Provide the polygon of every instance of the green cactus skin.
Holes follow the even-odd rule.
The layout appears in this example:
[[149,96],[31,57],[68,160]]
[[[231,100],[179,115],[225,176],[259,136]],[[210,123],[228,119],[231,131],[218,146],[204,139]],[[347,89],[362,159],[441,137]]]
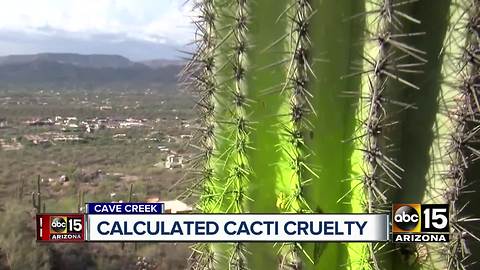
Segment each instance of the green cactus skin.
[[[479,4],[476,0],[367,0],[198,0],[199,18],[196,22],[198,49],[188,67],[194,88],[199,91],[199,106],[204,124],[199,145],[205,150],[199,163],[201,180],[194,188],[199,198],[197,208],[206,213],[260,213],[264,212],[313,213],[368,213],[389,212],[392,203],[451,202],[452,237],[455,241],[447,245],[405,245],[354,243],[345,244],[335,243],[206,243],[194,245],[191,260],[191,269],[462,269],[474,260],[478,245],[474,244],[467,249],[463,243],[474,239],[475,224],[467,229],[462,225],[480,214],[471,207],[467,215],[460,213],[465,203],[480,200],[467,192],[480,171],[477,131],[478,111],[477,92],[469,93],[456,86],[465,79],[475,77],[479,68],[476,54],[466,60],[464,50],[472,52],[478,45],[476,30],[477,20]],[[462,155],[468,153],[468,165]],[[458,112],[454,117],[446,111]],[[458,144],[468,138],[468,144]],[[460,78],[452,73],[466,75]]]
[[437,136],[430,150],[430,154],[432,162],[427,179],[427,189],[424,196],[424,203],[450,203],[450,221],[452,225],[451,242],[447,244],[431,244],[425,245],[428,255],[422,269],[465,269],[475,262],[474,253],[478,254],[478,224],[478,216],[480,211],[476,210],[479,200],[470,194],[480,186],[475,183],[480,175],[478,160],[480,156],[478,141],[478,120],[480,105],[478,98],[478,79],[480,64],[476,59],[476,51],[479,47],[479,34],[480,6],[478,1],[464,0],[453,1],[450,16],[451,25],[444,43],[443,52],[444,57],[442,69],[443,81],[440,94],[437,101],[439,108],[433,128],[434,134],[446,134],[442,136]]
[[[200,28],[204,39],[194,59],[202,65],[205,61],[200,59],[210,53],[215,60],[212,72],[202,71],[197,86],[203,92],[201,108],[214,107],[204,115],[205,127],[214,125],[213,136],[204,139],[204,148],[211,154],[205,163],[203,191],[198,206],[205,212],[350,212],[350,204],[337,202],[349,189],[349,158],[353,149],[353,143],[343,142],[352,136],[354,129],[356,97],[341,97],[342,90],[359,88],[360,78],[339,80],[340,76],[351,72],[353,61],[361,62],[361,47],[362,21],[349,18],[362,12],[362,2],[341,1],[263,1],[206,1],[200,4],[203,15],[207,10],[215,11],[213,31],[206,31],[205,21]],[[243,268],[246,260],[251,268],[258,269],[269,268],[276,262],[276,252],[284,254],[281,267],[297,264],[302,256],[307,262],[303,267],[317,269],[331,265],[346,267],[347,250],[344,244],[283,245],[277,250],[272,249],[270,244],[229,244],[197,245],[195,249],[197,254],[207,254],[209,249],[215,253],[213,266],[217,268]],[[319,190],[333,187],[327,178],[332,178],[339,187],[329,196],[319,194]],[[214,81],[215,91],[207,91],[203,85],[206,80]],[[309,30],[311,24],[324,25],[319,33]],[[331,132],[331,138],[322,142],[315,139]],[[334,117],[325,117],[324,114],[338,110]],[[331,59],[323,56],[328,50],[333,53]],[[330,39],[331,31],[338,32],[337,38]],[[215,44],[205,44],[206,40]],[[208,119],[209,112],[214,116]],[[205,98],[211,92],[215,93]]]
[[[367,43],[364,56],[366,60],[363,92],[367,102],[359,121],[365,125],[364,141],[362,149],[367,165],[359,170],[366,172],[364,178],[366,211],[370,212],[389,211],[392,203],[421,203],[427,184],[425,179],[430,163],[429,149],[434,137],[432,127],[438,107],[436,101],[440,91],[441,73],[441,59],[440,54],[448,20],[449,1],[381,1],[367,2],[367,30],[371,35],[371,43]],[[373,268],[388,269],[410,269],[418,266],[414,245],[377,245],[370,248]]]
[[[194,22],[197,27],[196,41],[198,48],[185,72],[187,80],[193,77],[193,81],[186,81],[192,84],[194,89],[198,90],[199,97],[198,106],[204,124],[200,134],[200,147],[204,150],[196,163],[196,168],[200,168],[201,181],[194,186],[194,193],[196,188],[200,188],[198,207],[204,213],[227,212],[221,200],[224,196],[222,191],[230,164],[230,158],[225,154],[231,143],[227,119],[228,108],[224,105],[229,102],[228,95],[230,87],[229,81],[233,73],[231,69],[227,68],[230,46],[231,35],[227,26],[233,22],[227,12],[229,1],[215,0],[207,0],[196,3],[196,7],[201,15]],[[194,253],[190,259],[191,269],[214,269],[226,256],[225,252],[226,247],[219,244],[202,243],[193,246]]]
[[[350,160],[353,150],[353,142],[348,140],[353,136],[355,128],[355,112],[357,96],[344,96],[346,91],[358,91],[360,87],[360,78],[356,77],[340,78],[345,75],[354,72],[353,65],[361,63],[363,20],[351,17],[363,13],[363,3],[356,1],[297,1],[297,15],[293,20],[293,28],[297,37],[291,44],[294,64],[288,76],[289,78],[293,103],[291,107],[291,119],[293,123],[292,138],[288,141],[295,141],[288,156],[293,156],[294,170],[299,183],[293,191],[300,196],[298,204],[301,210],[316,213],[351,212],[351,206],[348,199],[343,201],[339,199],[349,192],[350,186],[349,180],[351,167]],[[303,269],[324,269],[334,266],[338,269],[346,267],[347,255],[346,244],[318,243],[316,244],[303,244],[304,264]]]
[[[247,122],[245,151],[237,150],[244,153],[242,160],[248,160],[248,174],[243,182],[248,185],[241,188],[245,192],[244,197],[245,207],[242,211],[262,213],[277,212],[276,202],[277,194],[275,186],[279,179],[287,179],[291,177],[287,160],[278,145],[282,144],[281,129],[280,123],[288,122],[288,101],[285,95],[281,93],[282,87],[285,82],[286,54],[285,42],[288,31],[287,17],[284,13],[290,4],[289,0],[277,0],[274,4],[270,1],[251,1],[237,0],[244,8],[238,8],[236,19],[243,22],[241,14],[245,17],[245,24],[242,28],[242,33],[238,39],[236,49],[244,42],[247,49],[243,55],[242,65],[246,75],[242,81],[237,82],[238,87],[243,91],[245,102],[242,109]],[[248,262],[247,268],[258,269],[269,269],[276,260],[277,252],[270,243],[253,243],[245,246],[248,251],[246,258]],[[281,38],[281,42],[275,42]]]

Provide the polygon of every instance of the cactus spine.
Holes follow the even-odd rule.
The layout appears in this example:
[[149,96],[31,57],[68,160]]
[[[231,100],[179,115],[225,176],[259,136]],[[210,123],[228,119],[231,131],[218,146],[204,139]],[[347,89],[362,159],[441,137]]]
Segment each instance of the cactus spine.
[[[207,213],[287,212],[292,213],[366,213],[389,212],[392,203],[452,202],[453,237],[460,243],[471,232],[463,229],[463,221],[478,221],[458,214],[469,183],[463,181],[480,171],[473,162],[479,158],[477,131],[478,103],[476,88],[477,58],[477,19],[479,3],[473,0],[425,0],[417,1],[383,0],[361,1],[337,0],[202,0],[196,4],[200,11],[197,39],[198,49],[189,65],[193,85],[199,92],[199,100],[204,126],[200,143],[205,150],[199,163],[201,175],[198,208]],[[248,244],[235,243],[231,244],[201,244],[194,246],[192,269],[269,269],[277,267],[283,269],[460,269],[467,264],[462,260],[469,251],[460,244],[443,246],[419,245],[307,243]],[[446,29],[462,24],[463,32],[455,33]],[[471,88],[453,87],[460,81]],[[469,17],[456,25],[457,18]],[[465,75],[458,79],[452,73]]]

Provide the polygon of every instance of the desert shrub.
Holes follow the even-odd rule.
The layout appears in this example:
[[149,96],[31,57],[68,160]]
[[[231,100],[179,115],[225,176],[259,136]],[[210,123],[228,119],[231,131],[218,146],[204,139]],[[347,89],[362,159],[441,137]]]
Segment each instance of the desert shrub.
[[28,206],[20,204],[16,201],[8,201],[4,207],[4,211],[0,213],[2,217],[0,220],[0,247],[6,260],[5,264],[8,268],[13,270],[36,269],[40,270],[45,269],[51,269],[51,247],[36,243],[35,226],[34,217],[30,211]]

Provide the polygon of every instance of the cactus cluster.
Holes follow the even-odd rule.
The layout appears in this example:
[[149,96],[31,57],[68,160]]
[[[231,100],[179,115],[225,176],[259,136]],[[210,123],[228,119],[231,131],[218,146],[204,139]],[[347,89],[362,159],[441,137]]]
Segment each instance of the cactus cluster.
[[198,209],[206,213],[368,213],[389,212],[392,203],[450,203],[451,242],[445,244],[397,245],[386,243],[202,243],[194,246],[190,264],[192,269],[460,269],[472,267],[478,258],[478,211],[475,203],[480,201],[473,193],[480,173],[479,123],[480,111],[480,0],[197,0],[193,3],[199,14],[194,20],[197,30],[195,41],[197,48],[184,74],[189,85],[198,92],[198,106],[203,124],[196,146],[202,149],[194,168],[198,181],[191,189],[198,197]]

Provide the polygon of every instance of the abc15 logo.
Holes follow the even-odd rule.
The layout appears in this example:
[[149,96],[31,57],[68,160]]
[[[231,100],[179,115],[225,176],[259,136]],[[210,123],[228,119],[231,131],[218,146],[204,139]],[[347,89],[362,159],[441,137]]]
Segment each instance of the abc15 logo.
[[51,216],[50,219],[50,233],[56,234],[77,233],[81,233],[83,228],[82,220],[81,218],[62,216]]
[[392,233],[424,233],[439,232],[449,232],[449,204],[394,204],[392,210]]

